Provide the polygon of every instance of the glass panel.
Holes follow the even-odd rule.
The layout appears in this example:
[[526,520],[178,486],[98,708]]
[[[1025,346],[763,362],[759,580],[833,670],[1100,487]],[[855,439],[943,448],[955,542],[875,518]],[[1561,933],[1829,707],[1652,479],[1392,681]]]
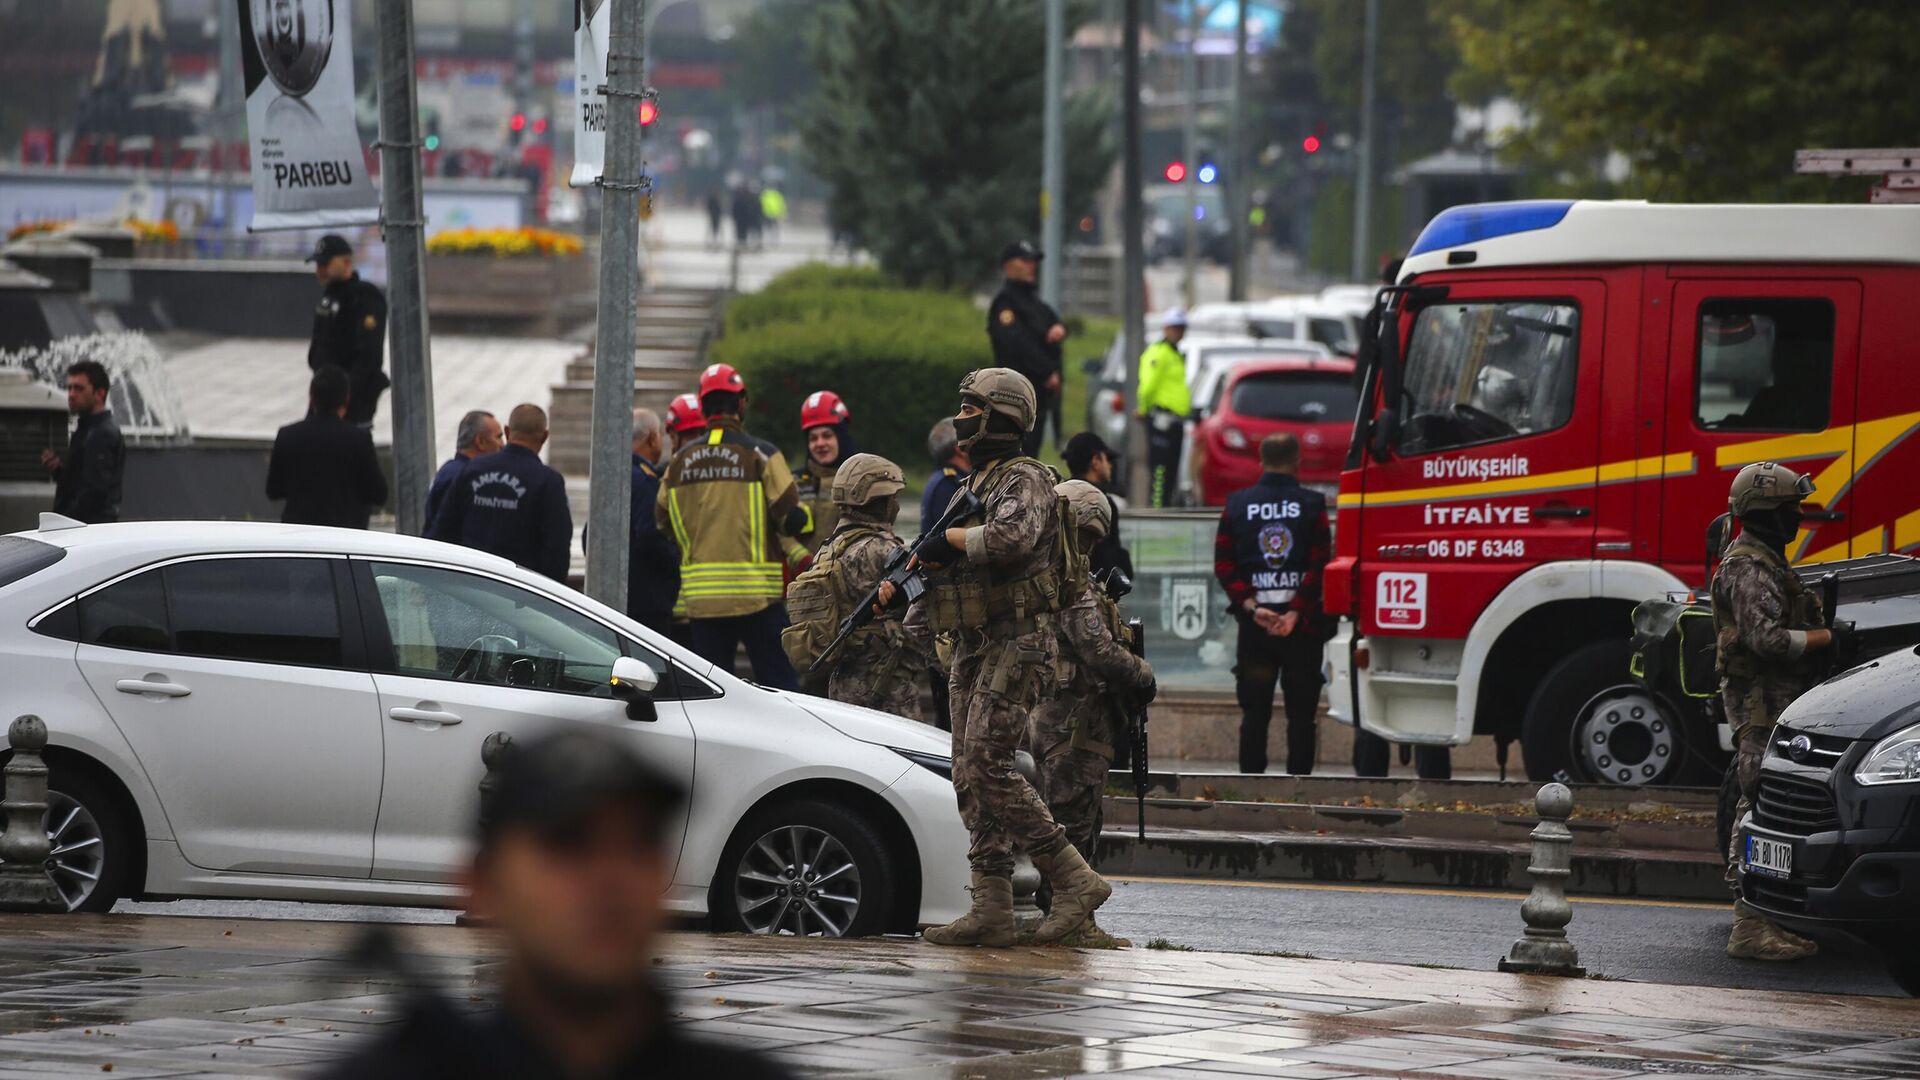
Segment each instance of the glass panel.
[[1829,425],[1833,374],[1834,308],[1825,299],[1776,299],[1716,299],[1703,302],[1700,308],[1696,417],[1702,428],[1728,430],[1818,431]]
[[1401,452],[1415,454],[1550,431],[1565,424],[1572,414],[1577,374],[1578,312],[1575,306],[1526,300],[1439,304],[1419,312],[1409,346],[1403,381]]
[[1342,320],[1330,318],[1311,318],[1309,330],[1311,339],[1326,346],[1335,353],[1350,354],[1356,350],[1356,344],[1351,340],[1348,324]]
[[1269,373],[1248,376],[1235,384],[1232,393],[1232,411],[1240,415],[1273,420],[1315,423],[1343,420],[1351,417],[1357,409],[1357,397],[1351,379],[1345,375]]
[[[618,638],[610,628],[535,593],[494,579],[429,567],[376,563],[371,566],[392,646],[389,668],[403,674],[610,697],[609,680],[614,659],[622,654]],[[641,658],[653,664],[659,659],[641,652]],[[655,666],[664,679],[667,668]]]
[[154,570],[129,578],[91,594],[79,601],[79,640],[84,643],[116,648],[165,651],[171,648],[166,609],[166,596],[160,570]]
[[200,656],[281,664],[340,666],[342,662],[340,622],[332,571],[329,560],[286,558],[234,558],[181,563],[163,568],[175,652]]
[[0,536],[0,587],[11,584],[59,562],[67,552],[64,548],[23,537],[13,536]]

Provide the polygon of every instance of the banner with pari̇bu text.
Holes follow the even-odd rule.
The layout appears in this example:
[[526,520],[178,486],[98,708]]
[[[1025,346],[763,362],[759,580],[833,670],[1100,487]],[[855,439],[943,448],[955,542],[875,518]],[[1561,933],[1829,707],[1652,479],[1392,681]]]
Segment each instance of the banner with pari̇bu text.
[[606,131],[606,98],[603,94],[608,58],[611,0],[573,0],[576,64],[575,87],[575,162],[569,178],[570,187],[590,187],[603,175]]
[[351,26],[352,0],[225,0],[238,4],[242,63],[254,196],[250,231],[372,224],[379,220],[379,197],[369,175],[356,121]]

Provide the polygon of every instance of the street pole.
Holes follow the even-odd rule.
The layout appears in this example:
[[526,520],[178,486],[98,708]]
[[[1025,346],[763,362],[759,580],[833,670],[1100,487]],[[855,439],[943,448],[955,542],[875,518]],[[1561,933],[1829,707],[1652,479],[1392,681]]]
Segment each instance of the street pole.
[[1374,167],[1373,154],[1379,0],[1365,0],[1361,119],[1357,163],[1352,261],[1352,281],[1371,282],[1376,275],[1370,265],[1370,223]]
[[378,64],[383,233],[387,249],[392,433],[396,530],[410,536],[424,533],[426,497],[434,464],[434,425],[428,318],[424,303],[424,220],[411,0],[377,0]]
[[236,231],[234,227],[233,163],[235,144],[245,140],[242,62],[240,54],[238,5],[230,2],[219,5],[219,57],[220,69],[215,109],[217,119],[214,126],[219,166],[217,177],[217,219],[220,226],[219,249],[222,255],[227,254],[227,241]]
[[607,75],[607,129],[603,174],[597,182],[602,189],[601,245],[589,476],[589,510],[586,543],[586,590],[589,596],[622,611],[626,604],[631,506],[631,452],[635,325],[639,271],[638,222],[643,183],[638,109],[644,91],[645,0],[611,0]]
[[1199,91],[1198,82],[1197,43],[1199,25],[1197,0],[1186,0],[1187,39],[1183,67],[1183,84],[1185,93],[1182,154],[1185,172],[1182,180],[1187,192],[1185,223],[1185,250],[1182,281],[1182,303],[1190,309],[1196,302],[1197,249],[1199,242],[1199,182],[1197,176],[1197,118]]
[[[1123,350],[1125,378],[1121,392],[1127,403],[1130,418],[1137,402],[1138,360],[1145,348],[1143,328],[1145,313],[1144,274],[1145,269],[1141,130],[1141,32],[1143,0],[1124,0],[1123,40],[1122,141],[1122,185],[1121,228],[1123,248]],[[1130,419],[1127,489],[1135,500],[1143,503],[1147,483],[1144,428],[1137,419]]]
[[1046,0],[1045,84],[1043,110],[1044,143],[1041,204],[1042,230],[1041,248],[1047,257],[1041,264],[1040,290],[1043,300],[1057,309],[1062,306],[1061,285],[1061,266],[1064,238],[1064,128],[1062,110],[1064,74],[1065,0]]
[[1236,10],[1235,50],[1229,99],[1229,147],[1226,190],[1229,221],[1230,253],[1228,296],[1230,301],[1241,302],[1247,300],[1249,183],[1244,115],[1247,71],[1248,0],[1239,0]]

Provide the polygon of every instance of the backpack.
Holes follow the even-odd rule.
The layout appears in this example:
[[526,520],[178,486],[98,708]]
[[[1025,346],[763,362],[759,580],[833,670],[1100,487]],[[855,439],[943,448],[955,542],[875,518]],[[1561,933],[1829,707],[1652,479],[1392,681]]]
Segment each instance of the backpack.
[[783,650],[798,671],[805,671],[830,645],[849,612],[851,590],[846,586],[844,571],[839,561],[840,556],[854,541],[869,535],[883,535],[885,530],[875,527],[849,528],[820,547],[811,565],[787,586],[786,603],[790,625],[781,632]]

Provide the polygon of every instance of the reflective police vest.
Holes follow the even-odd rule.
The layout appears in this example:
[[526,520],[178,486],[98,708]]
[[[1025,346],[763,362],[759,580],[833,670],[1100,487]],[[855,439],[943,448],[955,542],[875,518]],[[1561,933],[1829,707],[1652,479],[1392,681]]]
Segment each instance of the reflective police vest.
[[1233,557],[1236,574],[1250,584],[1256,604],[1281,609],[1291,604],[1309,569],[1314,523],[1325,514],[1325,496],[1301,485],[1291,474],[1265,473],[1254,485],[1230,494],[1222,517],[1233,539]]
[[781,601],[784,589],[779,524],[796,506],[799,498],[785,460],[765,442],[744,433],[732,418],[717,418],[703,439],[676,452],[662,479],[663,494],[656,512],[663,525],[669,526],[681,551],[681,598],[691,619],[716,618],[753,614]]

